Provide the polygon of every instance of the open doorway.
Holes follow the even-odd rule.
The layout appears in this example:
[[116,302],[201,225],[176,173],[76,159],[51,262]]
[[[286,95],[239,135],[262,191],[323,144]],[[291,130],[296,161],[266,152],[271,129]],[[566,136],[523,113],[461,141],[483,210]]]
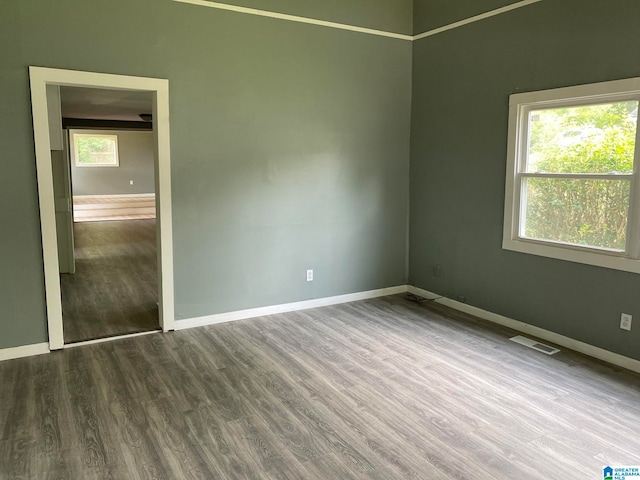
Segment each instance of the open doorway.
[[[63,202],[62,213],[56,207],[58,243],[64,338],[66,344],[128,334],[159,330],[157,280],[154,152],[152,119],[152,96],[150,92],[61,86],[59,91],[64,152],[52,151],[54,194],[70,198],[71,202]],[[72,218],[67,232],[61,232],[67,225],[67,216]]]
[[[72,342],[160,328],[164,331],[173,330],[173,278],[168,101],[168,84],[167,80],[30,67],[30,74],[42,236],[50,350],[59,349]],[[105,122],[132,122],[128,120],[101,118],[68,120],[76,115],[70,113],[79,96],[87,95],[94,100],[85,103],[84,107],[106,111],[116,97],[125,96],[147,102],[150,114],[138,105],[133,107],[151,129],[147,132],[152,145],[152,192],[121,194],[126,197],[153,194],[155,218],[135,219],[142,223],[130,224],[131,217],[73,224],[73,179],[71,163],[78,161],[77,141],[72,133],[78,130],[77,139],[84,134],[103,135],[107,140],[119,136],[113,133],[131,131],[124,123],[109,125]],[[92,302],[95,306],[97,323],[78,328],[63,321],[63,313],[68,312],[75,306],[85,310],[83,318],[89,318],[86,309]],[[54,180],[59,158],[58,150],[67,154],[69,186],[66,200]],[[65,116],[69,133],[62,129],[62,101],[66,91],[68,95]],[[80,272],[89,280],[76,289],[67,278],[80,279]],[[108,150],[97,148],[93,159],[110,157]],[[139,297],[129,314],[122,311],[123,304],[134,300]],[[136,186],[135,178],[127,178],[128,187]],[[99,265],[108,268],[105,272],[94,274]],[[142,259],[140,263],[129,261],[134,258]],[[105,186],[104,178],[96,184]],[[82,117],[99,115],[82,113]],[[75,268],[81,264],[83,272]]]

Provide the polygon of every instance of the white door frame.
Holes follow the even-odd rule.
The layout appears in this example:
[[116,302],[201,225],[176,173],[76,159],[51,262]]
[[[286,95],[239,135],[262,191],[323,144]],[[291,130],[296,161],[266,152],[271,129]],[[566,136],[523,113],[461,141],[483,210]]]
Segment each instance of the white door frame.
[[50,351],[64,348],[62,309],[57,243],[47,101],[45,85],[52,85],[144,91],[153,92],[153,128],[156,152],[155,160],[156,207],[157,217],[159,314],[160,326],[164,332],[174,330],[173,242],[172,233],[170,151],[168,80],[58,69],[29,66],[40,214],[49,341]]

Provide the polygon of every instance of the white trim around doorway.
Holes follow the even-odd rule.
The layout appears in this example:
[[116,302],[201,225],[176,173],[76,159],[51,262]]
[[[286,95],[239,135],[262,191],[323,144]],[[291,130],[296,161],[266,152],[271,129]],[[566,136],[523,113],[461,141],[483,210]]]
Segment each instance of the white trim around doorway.
[[164,331],[174,330],[173,242],[172,232],[170,156],[168,79],[160,79],[58,69],[29,66],[40,213],[49,340],[50,351],[64,348],[61,296],[57,247],[53,184],[46,87],[50,85],[146,91],[153,93],[153,128],[156,152],[155,158],[156,206],[158,222],[158,280],[160,328]]

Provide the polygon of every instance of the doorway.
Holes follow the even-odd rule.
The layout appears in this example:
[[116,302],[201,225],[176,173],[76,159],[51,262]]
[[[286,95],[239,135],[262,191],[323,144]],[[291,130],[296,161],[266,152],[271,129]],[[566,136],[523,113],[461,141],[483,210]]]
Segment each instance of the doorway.
[[[151,231],[155,237],[155,268],[157,272],[157,312],[160,328],[164,331],[174,330],[172,239],[168,94],[168,80],[34,67],[30,67],[30,77],[41,226],[50,350],[60,349],[70,342],[64,332],[60,274],[60,264],[68,260],[58,254],[60,248],[58,237],[64,238],[68,223],[61,220],[60,211],[73,211],[67,199],[67,205],[55,195],[52,159],[55,163],[58,138],[63,138],[62,132],[56,132],[62,115],[56,107],[52,92],[61,88],[75,87],[125,92],[138,92],[148,94],[151,102],[151,125],[152,129],[156,219],[141,229],[142,234],[129,231],[129,235],[145,239],[148,244]],[[109,242],[108,232],[103,232],[103,242]],[[112,294],[117,296],[117,289],[122,287],[116,285]],[[114,229],[117,225],[113,224],[105,230]]]
[[[61,284],[64,340],[66,344],[158,330],[155,189],[153,134],[151,122],[144,120],[151,117],[151,96],[149,92],[103,90],[74,87],[60,87],[64,152],[52,152],[54,191],[57,203],[63,203],[61,212],[56,209],[58,232],[58,249]],[[56,155],[66,159],[65,170],[70,173],[68,183],[57,171]],[[58,202],[58,194],[71,198],[70,202]],[[61,232],[66,226],[68,233]]]

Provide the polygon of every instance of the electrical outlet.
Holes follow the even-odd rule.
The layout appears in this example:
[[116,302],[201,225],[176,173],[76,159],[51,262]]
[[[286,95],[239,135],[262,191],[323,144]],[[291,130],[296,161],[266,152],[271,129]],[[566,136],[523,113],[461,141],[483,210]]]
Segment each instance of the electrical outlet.
[[314,270],[310,269],[306,271],[306,276],[307,282],[309,282],[313,281],[313,271]]
[[623,313],[622,312],[621,317],[620,328],[624,330],[631,331],[632,321],[632,315]]
[[130,185],[134,185],[134,181],[132,180],[129,181]]

